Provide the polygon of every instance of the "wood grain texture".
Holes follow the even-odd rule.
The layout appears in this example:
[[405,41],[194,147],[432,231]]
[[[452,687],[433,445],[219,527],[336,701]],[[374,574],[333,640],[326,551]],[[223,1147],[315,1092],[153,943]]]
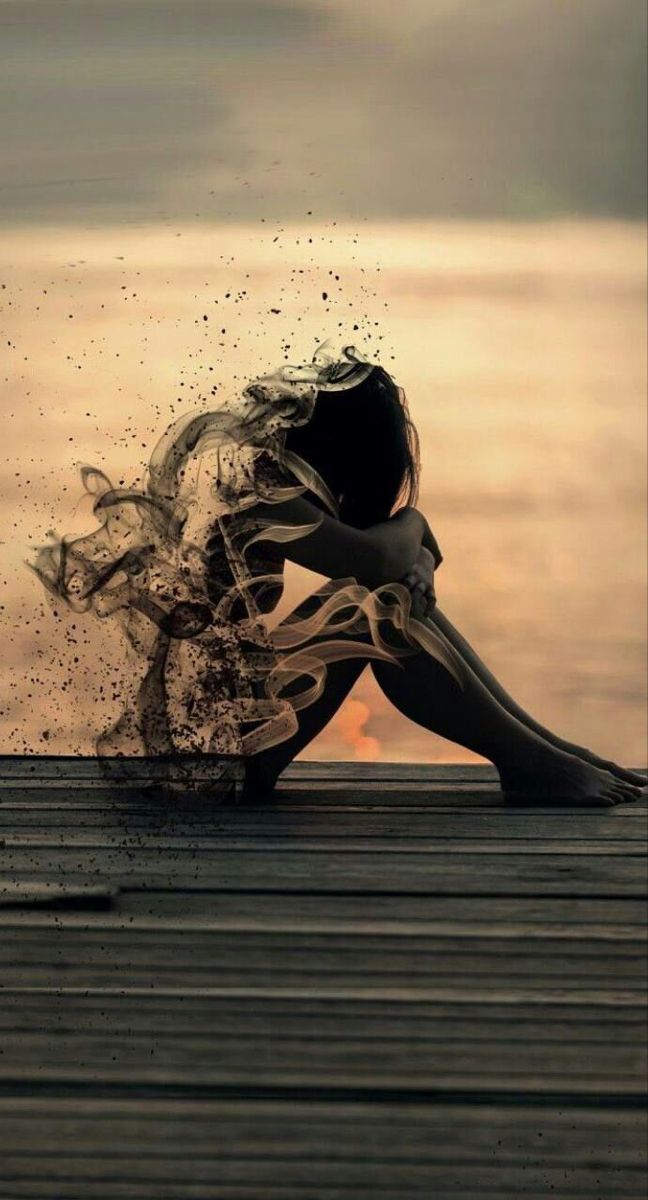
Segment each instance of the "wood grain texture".
[[100,879],[118,887],[144,889],[186,889],[303,894],[318,892],[369,894],[428,894],[496,896],[519,895],[626,897],[644,899],[648,893],[644,856],[638,852],[621,855],[546,851],[529,855],[517,848],[499,853],[484,845],[483,851],[446,853],[441,845],[427,851],[402,852],[397,846],[383,854],[370,846],[365,849],[325,850],[224,848],[184,849],[174,845],[167,850],[124,844],[115,848],[26,846],[9,837],[2,852],[4,870],[10,881],[58,881],[82,877],[93,883]]
[[[129,762],[118,781],[107,782],[94,759],[0,759],[0,1195],[3,1200],[216,1200],[349,1200],[374,1194],[387,1200],[549,1197],[613,1200],[644,1195],[646,1128],[642,1108],[646,1074],[646,801],[606,810],[552,804],[511,807],[503,802],[492,767],[413,764],[299,763],[290,768],[272,802],[215,804],[205,791],[169,799],[161,785],[167,765]],[[202,760],[197,771],[208,785],[209,763]]]

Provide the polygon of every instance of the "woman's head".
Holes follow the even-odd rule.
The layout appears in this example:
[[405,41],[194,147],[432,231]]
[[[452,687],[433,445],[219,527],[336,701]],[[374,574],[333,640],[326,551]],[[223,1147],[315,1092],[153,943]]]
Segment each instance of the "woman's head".
[[418,437],[410,419],[404,395],[383,367],[376,366],[360,384],[346,390],[318,393],[312,417],[307,424],[289,430],[286,437],[286,448],[302,457],[322,476],[340,505],[340,520],[361,528],[387,519],[399,499],[408,504],[415,503],[418,491],[419,459]]

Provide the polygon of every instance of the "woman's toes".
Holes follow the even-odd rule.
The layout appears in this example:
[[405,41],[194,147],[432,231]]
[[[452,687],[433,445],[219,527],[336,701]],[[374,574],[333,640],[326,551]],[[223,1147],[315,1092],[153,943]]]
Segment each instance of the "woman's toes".
[[615,806],[620,802],[619,796],[615,793],[614,789],[610,789],[602,793],[601,799],[604,804],[610,807]]
[[646,786],[646,779],[638,773],[622,767],[611,761],[607,768],[614,776],[624,782],[641,788]]
[[625,786],[621,786],[615,789],[616,803],[626,803],[634,801],[637,798],[633,788]]
[[646,778],[638,773],[624,768],[617,768],[620,776],[624,781],[640,788],[642,787],[646,787]]
[[615,785],[615,789],[618,797],[617,802],[620,803],[626,803],[634,800],[638,797],[636,791],[633,786],[617,781]]

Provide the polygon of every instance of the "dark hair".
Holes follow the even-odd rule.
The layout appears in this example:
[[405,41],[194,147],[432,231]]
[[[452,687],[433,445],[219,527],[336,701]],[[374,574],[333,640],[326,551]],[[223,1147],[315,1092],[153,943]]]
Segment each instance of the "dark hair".
[[336,392],[319,392],[312,417],[306,425],[288,430],[286,448],[304,458],[322,477],[339,503],[341,520],[361,529],[387,519],[397,503],[414,504],[417,498],[420,463],[418,435],[410,419],[404,394],[384,368],[376,365],[364,381],[352,388]]

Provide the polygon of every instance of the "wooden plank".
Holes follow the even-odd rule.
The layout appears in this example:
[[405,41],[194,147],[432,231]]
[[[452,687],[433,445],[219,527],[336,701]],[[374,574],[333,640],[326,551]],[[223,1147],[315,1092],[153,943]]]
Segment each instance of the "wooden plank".
[[292,895],[273,894],[271,904],[265,892],[232,893],[215,891],[140,892],[124,890],[117,903],[117,909],[133,917],[146,916],[156,919],[164,917],[186,921],[225,919],[254,924],[261,919],[294,926],[294,922],[345,924],[367,920],[380,924],[388,922],[414,930],[419,926],[439,923],[466,923],[481,928],[522,923],[526,926],[565,930],[597,926],[635,929],[633,936],[644,935],[646,920],[645,901],[628,898],[569,897],[490,897],[372,894],[370,905],[360,904],[357,896],[340,894],[301,895],[297,907]]
[[79,1099],[14,1097],[0,1100],[0,1149],[29,1149],[34,1126],[38,1127],[41,1152],[60,1149],[63,1153],[84,1151],[96,1154],[108,1146],[166,1157],[166,1151],[183,1154],[225,1153],[234,1146],[241,1158],[260,1154],[277,1159],[315,1155],[325,1146],[336,1150],[340,1158],[360,1159],[378,1155],[388,1147],[391,1158],[406,1159],[415,1154],[423,1163],[445,1159],[449,1140],[455,1144],[464,1162],[482,1163],[492,1159],[493,1145],[497,1143],[499,1164],[525,1166],[529,1160],[569,1165],[592,1163],[592,1147],[598,1147],[601,1161],[610,1166],[642,1167],[646,1160],[644,1113],[625,1109],[571,1108],[568,1123],[561,1111],[522,1104],[514,1106],[493,1105],[329,1102],[314,1100],[305,1102],[150,1098],[144,1106],[140,1099]]
[[453,1007],[467,1013],[471,1004],[488,1007],[488,1012],[498,1012],[519,1013],[547,1009],[548,1019],[564,1011],[583,1013],[593,1008],[604,1008],[608,1014],[619,1013],[619,1021],[633,1020],[637,1010],[643,1010],[643,997],[634,990],[625,991],[610,988],[591,990],[524,988],[499,988],[466,990],[458,988],[383,988],[379,990],[357,986],[353,988],[322,989],[315,986],[293,990],[286,988],[254,988],[242,982],[234,988],[219,985],[212,988],[162,985],[158,988],[124,988],[114,981],[108,986],[56,985],[39,988],[24,983],[16,986],[6,985],[0,992],[2,1004],[50,1002],[57,997],[65,997],[68,1004],[84,997],[91,1001],[111,1003],[116,999],[132,1002],[159,1000],[164,1003],[214,1001],[235,1005],[268,1006],[275,1004],[282,1009],[314,1004],[320,1008],[358,1003],[367,1006],[404,1006],[403,1011],[418,1013],[427,1006],[433,1006],[435,1013]]
[[[0,914],[0,926],[8,935],[18,930],[104,930],[114,935],[121,931],[187,934],[204,931],[237,933],[318,935],[342,934],[357,937],[389,936],[414,938],[424,936],[451,939],[457,943],[466,938],[519,940],[564,943],[593,941],[601,950],[606,942],[632,944],[640,949],[645,946],[644,930],[634,925],[585,923],[552,921],[487,920],[481,913],[481,920],[435,920],[431,913],[428,920],[378,919],[353,913],[342,919],[332,916],[268,911],[267,903],[258,903],[258,911],[248,915],[231,915],[219,912],[181,913],[180,907],[173,915],[158,914],[153,910],[136,915],[130,910],[120,910],[118,903],[104,913],[102,904],[95,907],[102,912],[101,920],[91,920],[85,908],[92,909],[92,891],[86,907],[82,891],[79,906],[73,904],[78,895],[73,889],[69,910],[62,918],[55,904],[53,913],[44,905],[28,902],[22,910],[18,899]],[[98,896],[105,897],[101,888]]]
[[118,893],[117,889],[108,884],[90,883],[67,886],[60,884],[35,881],[13,882],[4,880],[0,884],[0,924],[6,919],[7,911],[20,908],[37,909],[104,910],[112,906]]
[[645,898],[648,890],[644,857],[636,853],[618,857],[548,852],[530,856],[515,849],[508,853],[467,853],[460,849],[450,856],[441,849],[436,852],[378,853],[371,849],[342,853],[299,851],[205,849],[184,851],[176,846],[161,854],[159,848],[147,848],[133,847],[100,850],[91,848],[7,846],[3,851],[3,872],[10,881],[54,879],[58,884],[68,875],[98,877],[120,887],[216,889],[222,891],[262,890],[271,893],[337,892],[477,895],[581,895]]
[[[395,796],[404,791],[421,797],[431,793],[449,796],[456,793],[497,798],[501,795],[497,778],[490,777],[454,778],[447,776],[437,778],[435,774],[408,779],[388,778],[383,779],[365,775],[356,780],[336,777],[334,773],[311,777],[282,776],[270,797],[262,796],[252,803],[272,803],[274,796],[292,798],[330,793],[337,796],[350,795],[356,791],[362,796],[372,791],[377,795]],[[196,788],[178,789],[170,794],[165,788],[165,781],[145,777],[112,781],[101,776],[83,775],[77,778],[60,774],[50,777],[46,775],[0,777],[0,797],[8,799],[24,794],[36,798],[49,795],[60,796],[73,792],[90,798],[104,794],[112,794],[117,798],[130,793],[144,801],[167,798],[171,804],[177,796],[190,798],[194,796],[199,800],[209,797],[216,803],[250,803],[239,797],[234,801],[226,795],[222,797],[211,785],[211,777],[204,777]]]
[[342,962],[361,954],[363,963],[415,958],[412,969],[430,964],[438,965],[443,959],[493,957],[504,962],[541,958],[553,967],[562,957],[570,958],[574,972],[598,962],[606,968],[617,961],[621,969],[629,969],[631,962],[645,963],[645,937],[600,939],[590,931],[577,940],[553,937],[551,933],[537,931],[531,936],[492,929],[470,930],[458,925],[448,931],[415,929],[390,932],[351,925],[333,930],[224,929],[217,923],[188,925],[161,921],[114,920],[92,919],[90,912],[74,923],[59,920],[3,923],[0,963],[18,954],[24,963],[41,953],[63,956],[77,946],[79,954],[94,956],[86,960],[88,965],[102,951],[107,955],[122,954],[126,963],[132,958],[153,962],[171,955],[180,963],[185,956],[210,962],[217,953],[222,959],[250,953],[254,956],[289,956],[294,962],[305,956],[329,956]]
[[257,800],[245,801],[239,795],[235,801],[231,794],[220,795],[212,785],[211,776],[200,780],[196,787],[178,788],[172,793],[166,789],[164,780],[157,780],[146,777],[112,781],[100,776],[83,776],[73,778],[61,774],[50,777],[45,775],[0,777],[0,799],[16,798],[22,793],[35,799],[48,795],[63,796],[71,791],[90,798],[110,793],[116,798],[131,793],[143,801],[167,798],[171,804],[177,796],[202,800],[208,796],[215,803],[267,803],[277,797],[293,798],[331,794],[340,797],[357,791],[361,797],[372,790],[376,795],[395,796],[402,792],[408,792],[420,796],[439,794],[445,796],[466,794],[496,799],[502,796],[497,779],[489,777],[457,778],[429,776],[422,776],[409,780],[395,778],[379,779],[366,775],[356,780],[337,778],[334,774],[309,777],[282,776],[271,796],[260,796]]
[[[102,778],[105,770],[111,769],[124,775],[129,773],[138,778],[157,775],[163,777],[179,762],[191,766],[213,769],[208,754],[187,759],[177,755],[173,760],[139,758],[99,759],[94,756],[0,755],[0,776],[4,778]],[[301,760],[290,764],[285,773],[285,778],[320,778],[324,775],[329,778],[358,780],[363,778],[404,780],[430,777],[460,779],[496,779],[496,769],[490,764],[468,764],[426,763]]]
[[[482,1196],[491,1196],[496,1200],[547,1200],[548,1189],[565,1199],[577,1196],[589,1200],[595,1195],[606,1200],[645,1200],[642,1175],[633,1183],[613,1172],[566,1172],[562,1169],[552,1180],[539,1171],[528,1171],[484,1179],[484,1184],[464,1172],[433,1178],[430,1170],[419,1175],[420,1184],[410,1176],[407,1181],[387,1182],[385,1190],[377,1179],[368,1184],[371,1194],[389,1200],[394,1200],[394,1195],[407,1196],[408,1200],[428,1200],[433,1195],[454,1200],[473,1200]],[[258,1200],[261,1194],[264,1200],[357,1200],[358,1196],[368,1194],[361,1182],[348,1186],[323,1183],[276,1184],[265,1180],[248,1185],[218,1183],[216,1192],[213,1183],[173,1183],[166,1180],[155,1183],[155,1200]],[[64,1194],[66,1200],[152,1200],[149,1184],[111,1179],[107,1182],[67,1177],[50,1181],[12,1181],[11,1190],[3,1193],[3,1200],[60,1200]],[[393,1186],[407,1188],[396,1193]]]
[[213,804],[208,797],[174,799],[171,803],[135,796],[130,789],[119,796],[99,790],[91,797],[67,791],[31,799],[20,793],[0,804],[0,838],[16,832],[47,829],[70,830],[110,829],[123,832],[192,833],[236,832],[266,836],[274,831],[292,837],[293,831],[312,830],[312,836],[401,836],[409,829],[413,835],[443,836],[445,827],[452,836],[470,836],[473,827],[486,835],[534,839],[539,836],[604,837],[648,841],[648,804],[640,801],[604,809],[548,805],[514,806],[505,804],[498,792],[493,798],[460,792],[418,794],[349,790],[346,784],[340,792],[278,794],[274,802],[228,806]]
[[[422,779],[432,776],[438,779],[486,779],[497,780],[497,771],[493,765],[487,762],[473,763],[431,762],[363,762],[356,760],[339,761],[315,760],[298,760],[289,765],[283,777],[304,779],[319,778],[326,776],[338,779],[358,780],[362,778],[411,780]],[[633,768],[646,777],[647,773],[645,766]]]
[[[635,1010],[638,1004],[645,1005],[645,998],[634,989],[624,990],[616,988],[582,989],[534,987],[472,987],[468,992],[465,988],[433,986],[417,987],[386,987],[379,990],[359,985],[352,987],[313,987],[293,988],[264,986],[256,987],[241,981],[235,986],[172,987],[161,985],[155,989],[159,996],[173,997],[198,995],[238,1001],[247,999],[257,1001],[277,1000],[294,1002],[313,1001],[327,1005],[335,1001],[371,1003],[425,1003],[463,1005],[473,1002],[485,1005],[567,1005],[576,1007],[602,1006],[611,1011],[622,1008]],[[17,996],[54,995],[90,995],[111,997],[115,995],[146,996],[152,990],[147,987],[121,987],[114,979],[110,985],[93,987],[86,984],[35,986],[26,983],[13,987],[2,988],[2,996],[12,993]]]
[[314,851],[318,853],[329,851],[342,855],[360,853],[370,849],[373,854],[410,853],[449,856],[457,854],[522,855],[619,856],[646,857],[642,844],[635,839],[582,837],[578,838],[507,838],[503,829],[499,838],[482,839],[468,836],[461,838],[432,836],[415,838],[384,835],[372,838],[347,836],[310,838],[306,823],[298,835],[286,838],[277,834],[264,836],[237,836],[227,829],[205,837],[201,832],[157,834],[148,830],[128,834],[121,830],[49,830],[9,832],[2,838],[2,848],[10,856],[15,850],[88,851],[102,853],[106,851],[156,851],[163,855],[195,854],[224,847],[231,852],[242,850],[261,853]]
[[215,994],[212,989],[130,989],[126,988],[72,989],[59,986],[50,989],[4,988],[0,994],[0,1029],[7,1032],[138,1034],[210,1035],[216,1029],[220,1035],[266,1036],[268,1040],[290,1036],[374,1040],[381,1035],[388,1040],[397,1038],[454,1040],[479,1037],[484,1042],[500,1043],[511,1037],[553,1044],[565,1041],[643,1046],[646,1040],[645,1010],[637,995],[630,1004],[614,1004],[614,993],[606,1003],[579,1003],[575,994],[568,1000],[505,1001],[467,995],[451,1000],[420,1000],[413,991],[397,999],[387,1000],[377,993],[348,999],[252,996],[234,992],[230,995]]
[[[600,807],[549,803],[542,806],[535,802],[526,806],[506,804],[500,790],[492,784],[413,782],[407,784],[324,780],[306,783],[287,783],[268,796],[248,799],[225,797],[205,787],[192,790],[165,791],[163,787],[131,784],[119,787],[91,781],[45,780],[35,783],[0,782],[0,814],[7,807],[75,807],[80,804],[105,808],[108,804],[118,808],[173,814],[178,812],[215,813],[232,809],[247,811],[257,808],[261,811],[300,810],[311,808],[339,808],[344,811],[364,811],[368,808],[428,808],[430,804],[452,809],[459,807],[513,811],[572,810],[576,813],[600,811]],[[640,810],[644,801],[640,799],[618,807],[626,811]]]
[[132,836],[154,835],[176,838],[205,837],[311,839],[331,840],[335,838],[389,839],[394,842],[449,838],[464,841],[595,840],[609,842],[638,842],[644,845],[648,839],[646,823],[643,819],[620,819],[617,810],[605,810],[583,816],[572,813],[525,813],[478,809],[397,808],[391,811],[371,809],[360,812],[336,808],[329,810],[318,808],[276,811],[176,812],[165,816],[154,811],[111,807],[57,807],[42,805],[37,808],[5,807],[0,812],[0,836],[33,836],[38,833],[48,836],[52,830],[63,843],[74,833],[89,839],[107,832]]
[[509,1200],[546,1200],[548,1195],[610,1200],[643,1200],[643,1171],[627,1167],[621,1170],[597,1164],[593,1167],[530,1166],[513,1171],[488,1164],[469,1165],[393,1163],[377,1158],[362,1164],[337,1161],[327,1154],[318,1159],[275,1161],[267,1158],[215,1160],[207,1158],[171,1158],[152,1162],[137,1156],[115,1159],[110,1155],[100,1159],[30,1159],[11,1156],[5,1164],[9,1200],[22,1196],[45,1200],[141,1200],[216,1200],[323,1200],[357,1200],[358,1195],[377,1195],[383,1197],[457,1197],[464,1200],[481,1196]]
[[270,1041],[266,1034],[212,1030],[202,1033],[123,1032],[119,1037],[110,1029],[79,1033],[23,1030],[3,1033],[3,1052],[0,1058],[0,1086],[25,1081],[35,1088],[46,1082],[57,1088],[85,1083],[95,1088],[108,1084],[135,1087],[146,1086],[217,1090],[238,1089],[322,1089],[331,1088],[367,1092],[377,1089],[437,1094],[542,1095],[644,1097],[647,1050],[628,1043],[537,1041],[514,1037],[492,1041],[473,1036],[462,1039],[406,1036],[355,1038],[342,1035],[320,1038],[317,1033],[295,1035],[286,1030],[281,1038]]
[[229,945],[216,936],[206,945],[193,936],[175,940],[150,938],[149,942],[107,938],[94,942],[77,934],[66,941],[44,937],[34,941],[3,939],[1,963],[4,986],[112,986],[117,980],[125,987],[185,986],[274,987],[325,991],[358,987],[378,991],[391,988],[422,989],[440,987],[469,990],[532,988],[583,991],[635,989],[642,996],[646,986],[645,946],[635,953],[611,953],[609,943],[604,954],[575,955],[573,943],[560,953],[544,952],[542,944],[508,944],[506,953],[490,948],[432,950],[428,944],[387,949],[382,938],[374,948],[357,938],[355,944],[337,937],[325,948],[320,944],[299,946],[269,935],[253,944],[240,944],[241,934]]
[[[157,1173],[151,1184],[123,1176],[117,1178],[109,1173],[103,1180],[88,1179],[79,1167],[75,1176],[51,1172],[51,1177],[12,1180],[10,1191],[3,1192],[3,1200],[62,1200],[144,1200],[183,1200],[258,1200],[262,1196],[264,1200],[357,1200],[357,1196],[372,1195],[394,1200],[394,1196],[429,1200],[430,1195],[468,1200],[484,1195],[500,1200],[545,1200],[549,1194],[591,1200],[593,1195],[608,1200],[645,1200],[642,1174],[626,1171],[553,1169],[548,1171],[531,1169],[505,1173],[496,1169],[486,1170],[468,1169],[409,1168],[406,1174],[397,1168],[366,1173],[354,1171],[354,1182],[331,1182],[319,1165],[307,1183],[303,1172],[297,1182],[276,1182],[276,1178],[287,1178],[276,1171],[272,1180],[261,1162],[253,1181],[248,1183],[225,1181],[219,1171],[211,1182],[208,1176],[200,1183],[187,1180],[189,1172],[186,1164],[181,1168],[177,1180]],[[250,1169],[246,1174],[247,1180],[253,1175]]]
[[[619,1110],[570,1109],[568,1118],[550,1108],[449,1105],[285,1103],[148,1100],[144,1110],[139,1101],[64,1100],[46,1101],[13,1099],[0,1103],[0,1146],[12,1151],[24,1180],[34,1127],[39,1128],[40,1156],[49,1155],[54,1177],[60,1177],[62,1155],[70,1178],[85,1186],[83,1153],[121,1163],[135,1153],[148,1162],[157,1159],[166,1167],[170,1159],[184,1163],[183,1182],[193,1191],[193,1161],[208,1154],[212,1168],[209,1196],[214,1197],[220,1159],[236,1157],[249,1164],[265,1158],[278,1165],[296,1159],[316,1164],[318,1196],[332,1194],[320,1167],[322,1156],[348,1164],[416,1163],[427,1189],[433,1183],[431,1170],[447,1164],[447,1148],[452,1145],[464,1166],[499,1171],[499,1197],[534,1194],[527,1189],[529,1165],[551,1171],[560,1166],[564,1176],[557,1195],[571,1195],[575,1169],[599,1170],[597,1195],[612,1197],[619,1176],[634,1180],[645,1164],[643,1114]],[[369,1182],[385,1195],[380,1182],[358,1171],[351,1195],[358,1196]],[[453,1178],[452,1190],[435,1195],[469,1195],[464,1189],[458,1194]],[[104,1186],[113,1187],[114,1177]]]
[[196,778],[214,778],[222,762],[222,757],[203,754],[190,756],[176,755],[168,758],[124,757],[71,756],[61,755],[0,756],[0,776],[4,779],[90,779],[118,781],[175,778],[189,774]]
[[319,955],[323,963],[327,957],[344,962],[361,954],[363,963],[416,958],[424,970],[427,963],[439,964],[444,958],[463,960],[493,956],[505,963],[540,958],[553,965],[564,956],[571,960],[574,971],[587,970],[596,962],[608,966],[616,961],[622,970],[637,962],[648,969],[645,959],[646,940],[643,936],[601,938],[588,929],[578,939],[555,937],[550,931],[536,930],[530,935],[513,930],[467,928],[457,923],[448,929],[399,929],[392,931],[360,924],[328,929],[224,928],[217,922],[190,925],[123,917],[118,920],[90,919],[93,914],[84,914],[76,921],[63,921],[55,913],[49,921],[3,922],[0,963],[18,955],[25,962],[41,953],[60,958],[75,948],[88,957],[88,964],[103,953],[153,962],[173,954],[179,962],[186,956],[209,963],[217,953],[222,958],[248,954],[257,957],[290,955],[292,961]]
[[[439,921],[475,924],[483,929],[496,925],[515,925],[518,921],[535,928],[546,928],[550,931],[600,927],[622,929],[645,929],[646,902],[629,897],[621,898],[542,896],[505,896],[371,893],[369,906],[354,892],[302,893],[297,907],[292,893],[273,893],[270,904],[266,890],[222,891],[216,884],[214,888],[137,890],[125,888],[119,891],[114,902],[116,911],[121,913],[144,914],[155,919],[164,916],[199,923],[214,917],[233,921],[234,927],[254,928],[270,919],[273,927],[292,929],[304,920],[308,929],[323,921],[325,926],[345,927],[357,920],[374,920],[380,924],[397,922],[400,931]],[[69,887],[73,896],[78,888],[93,887],[92,878],[72,874],[43,883],[44,896],[50,887],[55,899]],[[31,906],[27,903],[21,913],[7,909],[4,918],[11,923],[30,918]],[[6,884],[10,895],[14,884]]]
[[[369,778],[355,781],[324,777],[320,779],[283,781],[270,796],[247,800],[224,798],[206,786],[192,790],[165,791],[162,785],[131,782],[119,785],[91,779],[71,780],[64,778],[29,780],[0,780],[0,812],[7,806],[105,806],[109,803],[147,810],[185,811],[192,808],[197,812],[235,809],[269,811],[338,806],[347,811],[362,811],[369,806],[390,809],[396,807],[428,808],[430,804],[452,809],[463,806],[501,810],[506,813],[531,812],[568,812],[576,815],[601,812],[601,806],[560,801],[506,803],[496,782],[450,780],[378,781]],[[645,795],[614,807],[614,812],[647,815],[648,803]]]
[[[639,1000],[645,993],[645,964],[640,954],[624,957],[608,954],[590,958],[571,957],[568,953],[545,958],[536,946],[535,953],[522,949],[498,957],[495,953],[445,952],[426,956],[424,951],[408,950],[387,953],[379,947],[372,952],[362,944],[343,953],[338,945],[310,950],[266,945],[223,948],[214,944],[211,959],[199,959],[200,947],[192,942],[171,951],[168,946],[120,945],[106,940],[104,944],[79,943],[76,958],[73,943],[43,948],[43,941],[20,948],[10,946],[3,954],[3,986],[30,987],[82,986],[91,987],[186,987],[253,988],[263,994],[276,988],[324,995],[359,990],[387,994],[396,989],[424,997],[430,989],[447,988],[468,998],[472,990],[479,992],[556,992],[561,998],[569,987],[576,994],[635,992]],[[164,951],[174,955],[172,961],[163,957]]]
[[[433,778],[439,780],[497,780],[497,770],[489,763],[443,763],[377,762],[325,760],[299,760],[289,765],[282,778],[288,780],[311,780],[325,778],[358,781],[365,779],[407,781]],[[135,758],[100,760],[93,756],[57,756],[37,755],[29,756],[9,755],[0,757],[0,778],[101,778],[105,769],[112,769],[124,775],[129,773],[138,778],[163,776],[178,762],[198,768],[213,769],[208,754],[187,759],[177,756],[174,760]],[[646,776],[646,767],[631,768]]]

